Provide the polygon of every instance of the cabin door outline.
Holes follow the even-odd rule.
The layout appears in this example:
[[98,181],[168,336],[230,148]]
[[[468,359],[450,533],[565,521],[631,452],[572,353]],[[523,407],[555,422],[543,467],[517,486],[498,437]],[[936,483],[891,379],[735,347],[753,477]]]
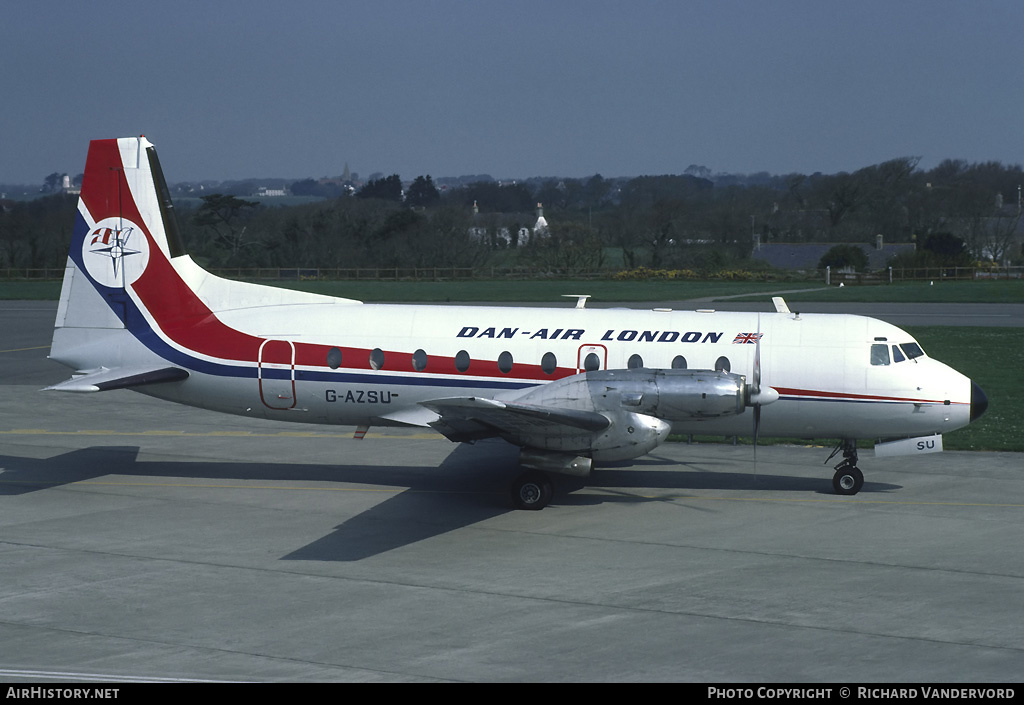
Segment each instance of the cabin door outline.
[[258,356],[258,381],[261,400],[266,407],[276,410],[287,410],[296,407],[295,374],[295,345],[291,341],[267,339],[260,344]]

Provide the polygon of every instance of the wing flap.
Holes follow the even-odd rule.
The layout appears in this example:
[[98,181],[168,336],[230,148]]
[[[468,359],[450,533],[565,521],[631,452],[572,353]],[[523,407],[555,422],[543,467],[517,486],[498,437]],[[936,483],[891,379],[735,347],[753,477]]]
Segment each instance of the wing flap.
[[101,367],[97,369],[80,371],[74,374],[71,379],[45,388],[44,391],[58,391],[84,393],[135,387],[183,380],[188,378],[189,374],[187,370],[176,367],[139,367],[109,368]]

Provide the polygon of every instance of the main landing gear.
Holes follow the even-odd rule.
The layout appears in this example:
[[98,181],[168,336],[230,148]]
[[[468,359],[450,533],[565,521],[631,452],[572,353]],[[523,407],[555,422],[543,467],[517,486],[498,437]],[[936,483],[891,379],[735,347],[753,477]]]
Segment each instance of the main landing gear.
[[[550,475],[544,471],[529,469],[520,474],[511,484],[510,491],[512,502],[517,509],[528,510],[541,510],[549,504],[553,495],[553,484]],[[835,493],[841,495],[855,495],[862,489],[864,482],[863,472],[857,467],[858,455],[855,439],[842,439],[826,461],[826,464],[841,451],[845,459],[836,465],[832,482]]]
[[527,470],[517,477],[511,485],[511,495],[514,506],[518,509],[529,510],[541,510],[549,504],[553,495],[553,486],[551,478],[547,473],[537,470]]
[[855,440],[843,439],[826,461],[826,464],[841,450],[845,459],[835,466],[835,473],[833,477],[833,488],[836,493],[842,495],[855,495],[863,488],[864,478],[863,473],[856,465],[858,458]]

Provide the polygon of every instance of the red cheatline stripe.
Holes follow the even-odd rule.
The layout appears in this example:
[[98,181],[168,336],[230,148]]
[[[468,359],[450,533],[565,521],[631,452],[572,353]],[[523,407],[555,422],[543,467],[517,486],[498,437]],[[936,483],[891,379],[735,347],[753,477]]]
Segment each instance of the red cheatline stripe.
[[[813,397],[821,397],[829,399],[865,401],[906,402],[940,404],[946,400],[933,400],[914,398],[833,392],[818,390],[807,390],[772,386],[782,396]],[[951,402],[961,404],[967,402]]]

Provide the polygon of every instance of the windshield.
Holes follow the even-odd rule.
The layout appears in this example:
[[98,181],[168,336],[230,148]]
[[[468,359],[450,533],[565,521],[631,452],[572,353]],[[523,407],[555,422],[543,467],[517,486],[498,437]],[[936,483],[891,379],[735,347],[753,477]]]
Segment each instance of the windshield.
[[905,343],[900,346],[903,351],[909,359],[914,359],[925,355],[921,347],[915,342],[908,342],[910,343]]

